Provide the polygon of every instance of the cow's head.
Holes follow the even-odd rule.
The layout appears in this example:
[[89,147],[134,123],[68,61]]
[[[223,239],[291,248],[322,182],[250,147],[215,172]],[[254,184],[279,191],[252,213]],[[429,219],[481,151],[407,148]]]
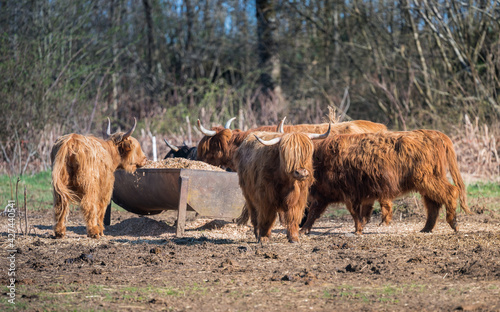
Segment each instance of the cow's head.
[[108,127],[106,133],[106,138],[112,141],[115,146],[116,146],[120,156],[121,161],[118,167],[132,173],[138,168],[143,166],[146,164],[147,158],[144,154],[141,148],[139,142],[135,138],[131,137],[131,135],[135,129],[137,123],[135,117],[133,127],[125,133],[121,132],[110,134],[110,122],[108,117]]
[[295,180],[302,181],[313,179],[313,168],[312,159],[314,148],[313,144],[311,140],[327,138],[331,130],[331,124],[325,134],[311,134],[295,132],[296,133],[287,133],[273,139],[267,141],[263,140],[257,136],[255,136],[259,142],[265,145],[271,146],[279,143],[280,173],[283,173]]
[[220,127],[216,127],[211,130],[205,129],[201,124],[200,120],[197,121],[198,129],[205,135],[198,144],[197,151],[197,159],[208,163],[215,166],[220,166],[227,167],[231,162],[230,150],[231,148],[230,143],[233,133],[229,128],[231,123],[236,118],[232,117],[226,124],[224,128]]
[[187,146],[184,142],[184,146],[178,147],[170,143],[165,139],[164,140],[164,141],[171,150],[167,153],[164,159],[171,158],[184,158],[188,159],[195,160],[197,159],[196,154],[196,147],[191,147]]

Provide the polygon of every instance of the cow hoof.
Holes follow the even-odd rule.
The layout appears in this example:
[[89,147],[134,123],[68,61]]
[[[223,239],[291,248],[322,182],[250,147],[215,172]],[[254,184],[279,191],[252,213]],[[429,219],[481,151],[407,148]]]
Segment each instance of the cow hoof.
[[90,238],[97,239],[99,239],[100,236],[99,233],[89,233],[86,235]]
[[427,229],[425,228],[420,231],[422,233],[432,233],[432,229]]
[[301,234],[306,234],[304,235],[310,234],[310,229],[303,228],[298,232]]
[[56,231],[55,236],[56,239],[61,239],[65,237],[65,233],[57,233]]
[[288,243],[299,243],[299,242],[298,238],[297,240],[291,239],[287,240],[290,242]]
[[267,244],[269,242],[269,238],[267,237],[260,237],[258,241],[259,242],[262,244]]

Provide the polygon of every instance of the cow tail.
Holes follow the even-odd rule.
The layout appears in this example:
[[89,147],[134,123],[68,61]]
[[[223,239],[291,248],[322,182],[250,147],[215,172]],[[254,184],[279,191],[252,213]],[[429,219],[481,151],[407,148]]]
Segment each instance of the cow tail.
[[245,203],[240,216],[236,219],[235,220],[238,226],[243,226],[247,224],[249,220],[250,216],[248,208],[246,204],[247,203]]
[[76,194],[68,188],[69,179],[70,179],[69,173],[67,167],[67,161],[73,151],[70,145],[69,140],[62,143],[55,157],[53,162],[52,175],[52,181],[54,201],[54,206],[59,199],[61,203],[60,207],[65,211],[56,212],[56,214],[62,213],[66,216],[69,208],[69,203],[78,203],[78,198]]
[[459,189],[459,193],[460,205],[463,210],[468,214],[473,214],[468,207],[467,203],[466,188],[460,173],[458,166],[457,159],[451,140],[450,139],[449,144],[446,144],[446,154],[450,173],[455,184]]

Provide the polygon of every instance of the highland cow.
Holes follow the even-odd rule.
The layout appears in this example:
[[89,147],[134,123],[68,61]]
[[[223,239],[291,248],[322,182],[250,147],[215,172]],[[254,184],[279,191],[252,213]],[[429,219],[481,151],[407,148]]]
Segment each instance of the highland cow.
[[79,204],[86,223],[88,237],[97,238],[103,235],[104,226],[103,221],[106,208],[111,199],[114,182],[114,172],[118,169],[123,169],[131,173],[146,163],[146,158],[137,140],[131,136],[136,126],[136,121],[134,118],[134,126],[126,133],[119,132],[111,135],[109,121],[105,140],[89,135],[85,136],[73,133],[62,136],[56,142],[51,151],[52,170],[52,179],[56,225],[54,229],[56,239],[64,237],[66,231],[65,222],[69,212],[70,203]]
[[[470,213],[467,204],[464,184],[459,172],[455,153],[451,140],[441,132],[430,130],[417,130],[405,132],[389,132],[370,134],[333,135],[315,145],[314,159],[316,183],[311,187],[309,199],[311,203],[307,220],[300,233],[309,233],[315,220],[324,212],[328,204],[338,202],[345,203],[354,220],[356,233],[361,234],[364,226],[370,219],[374,201],[391,204],[393,198],[415,190],[421,194],[427,214],[427,220],[422,232],[431,232],[436,223],[440,207],[446,205],[446,219],[451,228],[457,231],[456,210],[457,198],[460,198],[461,207],[465,212]],[[392,215],[391,206],[382,206],[382,212],[388,219]],[[448,168],[456,185],[451,185],[446,176]]]
[[315,134],[293,133],[284,134],[264,132],[256,132],[246,138],[235,152],[234,161],[238,173],[240,185],[250,214],[255,236],[259,242],[268,242],[277,213],[283,213],[287,230],[287,237],[290,242],[299,242],[298,229],[307,201],[309,189],[314,180],[313,175],[312,157],[314,148],[311,140],[323,138],[329,136],[330,128],[325,134]]
[[[243,141],[250,133],[258,131],[265,131],[276,132],[276,126],[264,126],[244,131],[237,129],[233,130],[229,129],[230,124],[236,118],[234,117],[228,121],[224,127],[215,127],[210,130],[205,129],[198,119],[198,129],[205,135],[199,143],[197,149],[197,159],[213,165],[231,169],[233,171],[238,170],[233,163],[233,154]],[[346,122],[331,124],[331,133],[359,133],[385,131],[387,129],[385,125],[362,120]],[[329,127],[329,123],[317,124],[303,124],[283,127],[285,133],[295,132],[316,133],[324,133]]]
[[184,142],[184,146],[178,147],[172,144],[165,139],[164,140],[164,141],[171,150],[167,153],[164,159],[171,158],[183,158],[191,160],[197,160],[197,147],[191,147],[187,146]]

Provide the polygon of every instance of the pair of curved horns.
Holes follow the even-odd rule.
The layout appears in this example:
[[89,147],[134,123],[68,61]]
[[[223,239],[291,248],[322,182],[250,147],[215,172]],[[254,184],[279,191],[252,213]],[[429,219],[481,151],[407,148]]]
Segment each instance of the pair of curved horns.
[[164,141],[167,145],[167,146],[173,150],[175,152],[177,152],[179,149],[177,146],[170,144],[165,138]]
[[[213,130],[209,130],[203,127],[201,124],[200,120],[198,118],[197,123],[199,129],[204,135],[209,136],[215,136],[217,132]],[[231,124],[236,118],[235,116],[227,121],[225,125],[225,129],[229,129]]]
[[[311,140],[327,138],[329,135],[331,131],[331,123],[330,121],[328,130],[325,133],[321,134],[314,134],[308,133],[306,134]],[[276,144],[281,141],[281,136],[267,141],[260,138],[256,135],[254,133],[254,135],[258,141],[264,145],[269,146]],[[284,122],[284,118],[283,121],[281,122]],[[282,128],[282,123],[281,126]]]
[[[127,132],[123,135],[123,140],[129,137],[134,131],[136,127],[137,123],[135,116],[134,119],[134,124],[132,128]],[[111,123],[109,117],[107,117],[108,123],[107,129],[106,132],[106,138],[109,138],[111,135],[110,131],[111,129]]]

